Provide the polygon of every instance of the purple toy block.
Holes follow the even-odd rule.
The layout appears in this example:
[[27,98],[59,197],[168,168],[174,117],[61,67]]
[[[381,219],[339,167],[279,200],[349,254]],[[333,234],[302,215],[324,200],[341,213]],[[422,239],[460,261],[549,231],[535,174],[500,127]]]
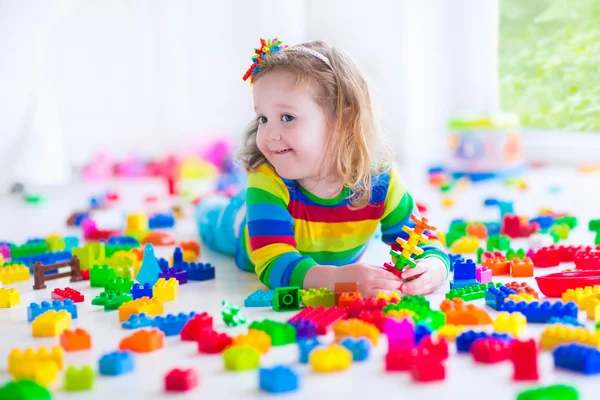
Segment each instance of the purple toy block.
[[393,318],[386,318],[384,324],[384,332],[386,333],[388,340],[388,349],[393,348],[402,348],[413,347],[415,344],[415,327],[411,318],[404,318],[399,321]]
[[296,328],[296,337],[299,339],[308,339],[317,337],[317,332],[316,325],[312,321],[303,319],[298,319],[290,322],[288,322]]
[[180,285],[188,282],[188,272],[185,270],[179,267],[173,267],[166,270],[164,270],[159,274],[159,278],[165,278],[165,280],[167,280],[171,278],[173,278],[177,279]]
[[482,283],[487,283],[491,282],[492,278],[492,271],[486,267],[477,267],[476,272],[476,278],[477,282]]

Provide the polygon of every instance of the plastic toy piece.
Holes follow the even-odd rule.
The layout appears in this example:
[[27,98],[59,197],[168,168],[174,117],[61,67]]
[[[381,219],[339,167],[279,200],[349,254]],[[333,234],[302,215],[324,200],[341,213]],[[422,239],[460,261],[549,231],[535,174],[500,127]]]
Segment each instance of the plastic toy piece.
[[30,280],[30,270],[25,265],[14,265],[6,266],[2,269],[0,269],[0,281],[5,284],[10,284]]
[[489,258],[482,261],[482,265],[492,271],[493,276],[505,275],[509,275],[510,271],[511,263],[503,257],[492,257],[494,258]]
[[480,222],[475,222],[467,225],[466,231],[467,235],[475,237],[479,239],[483,239],[485,240],[488,236],[487,229],[486,225]]
[[148,330],[144,329],[141,329],[128,336],[121,340],[119,347],[120,350],[127,350],[138,353],[148,353],[159,349],[163,347],[164,333],[157,329]]
[[[39,261],[37,261],[32,265],[34,281],[33,290],[46,289],[46,281],[58,279],[66,277],[70,277],[70,282],[77,282],[83,280],[80,269],[79,259],[75,256],[72,256],[69,260],[52,264],[44,265]],[[69,271],[65,272],[58,272],[57,270],[61,269],[69,266]]]
[[475,253],[479,247],[479,241],[478,237],[474,236],[467,235],[460,238],[454,241],[450,247],[451,251],[456,254],[470,254]]
[[137,281],[142,284],[149,284],[153,286],[157,281],[161,272],[158,262],[154,254],[154,247],[150,244],[146,244],[144,248],[144,254],[141,267],[136,277]]
[[199,257],[201,253],[201,249],[199,243],[192,241],[183,241],[179,243],[179,247],[183,250],[184,253],[189,251],[194,253],[197,257]]
[[415,329],[415,342],[418,344],[425,338],[430,336],[432,332],[432,329],[427,326],[428,325],[418,324]]
[[512,301],[516,303],[523,302],[529,303],[537,301],[537,297],[535,295],[524,293],[520,293],[516,294],[512,294],[508,296],[508,301]]
[[81,368],[82,369],[72,366],[71,366],[66,369],[64,380],[64,390],[69,392],[78,391],[82,391],[91,390],[93,387],[95,377],[92,368],[89,366],[85,366]]
[[153,288],[153,298],[160,300],[167,301],[172,301],[177,299],[178,295],[179,282],[174,278],[172,278],[167,281],[163,278],[160,278],[155,284]]
[[577,269],[584,270],[600,270],[600,250],[582,250],[577,253],[574,258],[574,262]]
[[134,358],[132,353],[127,351],[118,351],[106,354],[101,357],[99,361],[99,369],[98,371],[100,375],[112,376],[116,376],[132,372],[134,368]]
[[162,269],[161,265],[162,272],[159,274],[159,278],[164,278],[165,280],[174,279],[178,281],[180,285],[184,284],[188,282],[188,274],[187,270],[183,269],[182,264],[177,265],[171,268]]
[[418,382],[425,383],[443,380],[445,379],[445,368],[441,361],[435,357],[425,355],[416,358],[411,369],[411,374],[414,381]]
[[281,288],[275,288],[273,299],[273,310],[278,311],[295,311],[300,309],[300,302],[299,287],[283,287]]
[[187,271],[188,276],[188,280],[193,281],[203,281],[215,279],[215,268],[212,264],[208,263],[183,263],[182,265],[183,269]]
[[345,292],[340,295],[338,303],[338,306],[343,307],[347,307],[351,305],[356,299],[362,300],[362,294],[358,292]]
[[564,316],[566,317],[555,317],[549,318],[551,319],[547,321],[547,324],[555,324],[570,325],[576,327],[585,327],[585,325],[581,323],[575,318],[568,316]]
[[72,351],[89,350],[91,347],[91,337],[84,329],[78,328],[73,331],[67,330],[62,333],[60,337],[60,343],[63,348],[67,351]]
[[239,305],[234,305],[226,300],[222,300],[222,310],[221,312],[224,323],[228,326],[237,326],[241,324],[245,324],[247,321],[245,317],[240,313],[241,309]]
[[484,284],[490,283],[492,279],[492,271],[486,267],[482,266],[483,267],[477,267],[476,270],[476,278],[477,282]]
[[110,279],[106,282],[106,287],[104,287],[108,290],[112,290],[124,293],[130,293],[131,289],[133,286],[133,280],[126,278],[117,277]]
[[19,400],[24,399],[47,400],[51,400],[52,396],[51,392],[43,386],[31,380],[24,379],[17,381],[11,381],[0,387],[0,398],[5,399],[12,399]]
[[175,220],[174,215],[170,214],[155,214],[149,218],[148,223],[149,229],[167,229],[175,227]]
[[534,339],[532,339],[525,341],[521,341],[516,339],[512,341],[510,357],[513,367],[513,380],[518,381],[523,381],[538,380],[539,378],[538,365],[538,352],[537,345]]
[[369,356],[370,351],[372,346],[370,341],[364,338],[360,338],[356,339],[348,337],[343,340],[340,344],[345,347],[352,352],[353,361],[358,362],[366,360]]
[[487,289],[485,293],[485,297],[486,305],[497,311],[501,310],[505,302],[509,296],[517,293],[513,290],[505,286],[501,286],[499,287],[491,287]]
[[553,317],[564,317],[566,316],[576,318],[579,310],[575,303],[571,302],[565,304],[560,302],[552,303],[546,301],[541,303],[536,301],[528,303],[524,302],[515,303],[514,301],[506,301],[501,308],[502,311],[506,311],[510,313],[518,312],[524,315],[529,323],[545,323]]
[[586,345],[597,348],[600,348],[600,336],[595,332],[590,331],[584,328],[568,326],[557,324],[548,325],[542,333],[540,343],[540,348],[551,350],[560,345],[571,342]]
[[516,400],[540,400],[544,399],[561,400],[579,400],[580,398],[578,391],[573,387],[565,385],[554,385],[545,387],[532,389],[519,393]]
[[499,333],[509,333],[514,336],[518,336],[524,332],[527,321],[526,317],[522,314],[518,312],[509,313],[507,312],[500,312],[497,317],[493,324],[494,330]]
[[389,349],[385,359],[385,365],[386,371],[390,372],[399,371],[410,371],[414,362],[416,348],[412,347],[395,347]]
[[351,318],[351,319],[339,321],[334,324],[333,328],[335,335],[335,341],[339,342],[348,336],[356,338],[365,337],[371,341],[373,345],[377,344],[378,339],[380,332],[374,325],[365,322],[358,319]]
[[570,289],[582,288],[588,286],[600,285],[600,271],[571,271],[569,272],[561,272],[535,277],[536,281],[541,292],[548,297],[561,297],[564,292]]
[[553,352],[554,363],[555,367],[569,370],[581,373],[585,375],[594,375],[600,373],[600,350],[577,344],[567,344],[556,347]]
[[211,330],[205,330],[201,331],[197,340],[198,348],[198,352],[208,354],[217,354],[223,352],[224,350],[232,345],[233,341],[231,337],[224,333],[219,333],[215,331]]
[[180,333],[181,341],[198,341],[201,336],[202,332],[207,331],[212,331],[213,327],[213,319],[208,313],[204,312],[202,313],[196,314],[185,324]]
[[264,291],[264,290],[259,289],[249,295],[244,301],[244,307],[272,307],[272,302],[274,291],[272,290],[268,290]]
[[169,371],[165,377],[165,392],[186,392],[198,386],[199,380],[197,373],[192,369],[181,369],[177,368]]
[[539,249],[543,247],[547,247],[552,246],[556,242],[554,237],[552,235],[545,233],[537,233],[530,236],[528,240],[528,245],[530,249]]
[[471,280],[476,279],[476,265],[472,259],[465,259],[467,260],[457,261],[454,264],[454,280]]
[[569,289],[562,294],[562,302],[574,302],[582,309],[586,309],[588,304],[592,299],[600,297],[600,285],[593,286],[589,286],[581,288]]
[[539,224],[535,223],[527,222],[523,222],[519,216],[509,213],[504,216],[501,230],[501,234],[507,235],[511,238],[521,238],[528,237],[533,234],[540,230]]
[[411,348],[415,346],[415,325],[411,318],[405,318],[398,320],[390,318],[385,321],[384,326],[384,331],[388,340],[388,349],[405,348]]
[[463,325],[455,325],[449,324],[441,327],[437,330],[436,335],[438,339],[444,339],[448,341],[455,341],[456,337],[466,330],[466,327]]
[[10,289],[0,288],[0,308],[10,308],[20,304],[20,293],[16,289],[12,288]]
[[268,369],[261,368],[259,371],[259,385],[261,390],[266,392],[275,394],[291,392],[297,390],[299,385],[299,377],[293,370],[285,366],[278,366]]
[[417,246],[421,243],[425,244],[429,242],[429,237],[423,233],[427,230],[432,232],[436,230],[437,228],[431,225],[427,224],[428,220],[424,217],[420,219],[412,213],[410,217],[415,224],[415,228],[410,228],[408,225],[403,227],[403,231],[408,234],[408,241],[398,237],[395,242],[401,247],[401,252],[393,250],[391,252],[392,258],[396,268],[401,271],[405,266],[415,267],[416,263],[412,257],[413,254],[418,256],[423,253],[423,249]]
[[119,321],[123,322],[127,320],[131,314],[136,314],[145,313],[148,315],[161,315],[164,311],[164,305],[162,301],[156,299],[152,299],[145,297],[139,299],[130,301],[124,304],[118,308],[119,312]]
[[175,240],[172,235],[166,232],[160,231],[152,231],[145,236],[140,242],[140,243],[145,245],[150,244],[154,246],[171,246],[176,244]]
[[446,316],[446,323],[458,325],[474,325],[489,324],[492,322],[487,312],[478,308],[471,304],[464,304],[463,300],[459,298],[456,298],[452,300],[445,299],[440,305],[440,309]]
[[308,364],[309,360],[309,356],[312,351],[323,344],[317,339],[302,339],[298,341],[299,353],[300,354],[299,359],[299,363]]
[[271,338],[268,334],[263,331],[258,330],[254,329],[250,329],[247,334],[243,334],[239,335],[233,339],[233,345],[242,346],[246,346],[253,347],[260,351],[261,355],[267,353],[271,346]]
[[90,287],[100,287],[105,288],[109,279],[113,279],[116,278],[115,270],[107,265],[100,266],[95,264],[90,271]]
[[515,258],[511,261],[511,273],[512,277],[534,277],[534,266],[531,260],[532,259],[526,258],[522,260]]
[[242,371],[258,369],[259,365],[260,353],[256,348],[247,346],[229,346],[223,353],[223,357],[226,370],[233,371]]
[[358,283],[354,282],[336,282],[334,286],[335,304],[339,304],[339,299],[342,293],[348,293],[348,292],[352,293],[359,292],[358,287]]
[[317,348],[310,353],[309,357],[309,361],[313,370],[313,371],[322,373],[331,372],[338,372],[347,369],[351,364],[353,355],[351,351],[340,345],[336,344],[332,344],[327,347],[323,347]]
[[288,323],[296,329],[296,334],[297,338],[313,338],[317,336],[317,330],[316,325],[311,321],[302,319],[298,319]]
[[514,282],[505,283],[505,286],[513,290],[519,294],[521,293],[530,294],[534,296],[535,298],[539,298],[539,295],[535,289],[531,287],[525,282],[520,282],[512,281]]
[[148,284],[140,284],[136,283],[132,286],[131,291],[132,299],[135,300],[144,297],[152,298],[153,296],[153,289],[152,285]]
[[340,319],[346,318],[347,314],[347,310],[337,307],[316,307],[318,308],[310,307],[306,307],[289,320],[291,322],[297,319],[306,319],[311,321],[316,325],[318,334],[323,335],[327,333],[327,328],[335,322]]
[[526,258],[526,254],[525,250],[521,248],[516,251],[514,249],[510,248],[507,251],[505,256],[507,260],[512,261],[516,259],[524,260]]
[[271,339],[272,346],[278,346],[293,343],[296,341],[296,330],[293,325],[266,319],[262,321],[255,321],[250,324],[249,329],[254,329],[265,332]]
[[54,290],[51,294],[51,299],[62,300],[69,299],[76,303],[84,302],[84,296],[78,291],[68,287],[63,290],[58,288]]
[[[37,350],[31,348],[27,348],[23,351],[15,348],[10,353],[8,359],[8,372],[16,379],[29,379],[41,385],[46,386],[55,380],[59,369],[63,369],[64,351],[60,346],[55,346],[50,351],[47,347],[42,347]],[[37,367],[32,369],[32,365]]]
[[153,318],[148,316],[144,313],[139,314],[131,314],[126,321],[121,324],[124,329],[136,329],[145,327],[149,327],[153,326]]
[[532,261],[535,267],[542,267],[542,268],[558,266],[561,262],[561,257],[560,250],[555,246],[551,246],[539,248],[533,257]]
[[491,282],[487,284],[477,284],[457,289],[452,289],[445,295],[446,299],[460,298],[465,301],[470,301],[484,298],[486,290],[492,287],[500,288],[503,285],[499,283],[495,284]]
[[116,310],[125,303],[132,301],[132,296],[128,293],[124,293],[112,290],[108,290],[101,293],[93,299],[91,304],[94,305],[103,306],[105,311],[112,310]]
[[497,339],[504,340],[509,342],[513,339],[509,335],[505,334],[494,333],[490,334],[486,332],[477,332],[471,330],[461,333],[456,339],[456,344],[457,352],[470,352],[471,347],[473,343],[477,340],[486,338],[491,337]]
[[71,314],[65,310],[56,311],[50,310],[39,316],[32,322],[32,331],[33,337],[54,337],[58,336],[71,327]]
[[487,238],[486,244],[486,248],[488,251],[492,251],[496,250],[505,251],[509,249],[511,244],[510,237],[503,235],[492,235]]
[[470,347],[470,351],[473,355],[474,360],[477,362],[490,364],[508,360],[510,356],[510,350],[511,344],[505,340],[501,340],[493,337],[484,338],[475,340]]

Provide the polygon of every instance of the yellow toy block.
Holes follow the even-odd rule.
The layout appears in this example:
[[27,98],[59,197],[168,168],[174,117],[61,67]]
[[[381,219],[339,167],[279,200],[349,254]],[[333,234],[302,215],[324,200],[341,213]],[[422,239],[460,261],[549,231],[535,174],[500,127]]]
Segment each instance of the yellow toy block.
[[60,335],[65,331],[71,328],[71,314],[65,310],[56,311],[54,310],[50,310],[40,315],[32,322],[32,329],[33,337],[55,337]]
[[338,342],[349,336],[356,338],[365,337],[369,339],[375,347],[377,343],[380,332],[374,325],[355,318],[352,318],[347,320],[341,320],[335,323],[333,328],[335,335],[335,341]]
[[29,347],[23,351],[15,348],[10,353],[8,359],[8,369],[10,374],[16,379],[27,379],[32,380],[41,385],[46,386],[56,379],[58,371],[63,368],[64,352],[63,348],[59,346],[55,346],[50,351],[45,347],[41,347],[36,351]]
[[600,322],[600,299],[596,298],[594,298],[587,301],[586,308],[585,308],[587,316],[587,319],[596,322]]
[[448,324],[441,326],[437,332],[437,338],[444,338],[449,341],[455,341],[456,337],[462,333],[466,330],[466,326],[460,325]]
[[504,312],[500,312],[497,317],[493,324],[494,330],[499,333],[509,333],[514,336],[518,336],[524,332],[527,322],[526,317],[522,313],[516,312],[512,313]]
[[465,236],[458,239],[452,243],[451,248],[451,252],[455,254],[467,254],[476,253],[479,246],[479,241],[477,237],[473,236]]
[[18,265],[14,265],[8,266],[3,268],[3,272],[2,281],[4,284],[8,284],[26,281],[30,279],[30,272],[29,268],[24,265],[20,264]]
[[226,370],[231,371],[244,371],[258,369],[260,360],[260,351],[254,347],[246,346],[228,346],[223,353],[223,358]]
[[171,278],[168,280],[163,279],[165,278],[160,278],[155,284],[153,288],[153,298],[165,301],[169,301],[176,300],[178,296],[179,281],[175,278]]
[[384,299],[385,300],[389,302],[395,299],[399,301],[401,300],[401,295],[396,292],[387,293],[383,292],[381,292],[376,296],[376,300]]
[[352,352],[343,346],[334,343],[327,347],[316,348],[309,354],[309,361],[312,367],[315,372],[333,372],[345,370],[350,366],[353,357]]
[[119,321],[123,322],[127,320],[131,314],[138,314],[143,312],[150,316],[160,315],[164,313],[164,306],[163,301],[155,298],[142,297],[138,299],[130,301],[125,303],[119,307]]
[[233,345],[254,347],[258,350],[263,354],[267,352],[271,346],[272,342],[271,337],[266,333],[262,331],[254,329],[250,329],[247,334],[242,334],[235,337],[233,341]]
[[596,348],[600,348],[600,336],[595,332],[590,331],[583,327],[576,327],[560,324],[553,324],[546,327],[541,336],[540,344],[541,348],[551,350],[562,344],[572,342],[591,346]]
[[453,206],[454,204],[454,200],[451,196],[445,195],[443,196],[442,197],[442,207],[447,208],[449,208]]
[[538,301],[538,300],[534,295],[525,293],[520,293],[516,294],[512,294],[508,296],[508,300],[511,300],[517,303],[520,302],[525,302],[529,303],[531,302]]
[[9,289],[4,288],[0,288],[0,308],[10,308],[20,304],[20,293],[13,288]]
[[576,303],[580,309],[587,309],[587,302],[591,299],[596,298],[600,298],[600,285],[596,285],[594,286],[588,286],[583,288],[569,289],[562,294],[562,301],[566,303],[571,301]]
[[[188,250],[184,250],[183,253],[183,261],[186,262],[196,262],[197,260],[197,254],[193,251]],[[173,257],[171,254],[170,261],[170,266],[174,265],[174,262]]]
[[0,267],[3,267],[4,266],[4,262],[5,262],[4,258],[2,254],[0,254]]

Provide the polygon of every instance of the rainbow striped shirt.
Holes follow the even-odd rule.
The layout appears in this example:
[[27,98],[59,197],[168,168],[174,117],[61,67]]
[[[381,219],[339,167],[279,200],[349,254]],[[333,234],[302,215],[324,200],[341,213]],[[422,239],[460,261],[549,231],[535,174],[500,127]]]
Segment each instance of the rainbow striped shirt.
[[[371,202],[362,209],[349,209],[349,188],[333,199],[321,199],[308,192],[294,181],[281,178],[269,164],[263,164],[255,172],[249,173],[246,194],[246,218],[236,256],[236,263],[242,269],[255,271],[262,283],[271,288],[290,286],[302,287],[304,277],[310,268],[320,264],[341,266],[354,263],[359,260],[380,224],[383,242],[396,247],[396,237],[409,237],[401,228],[405,225],[415,227],[409,215],[420,214],[412,197],[408,192],[395,170],[373,178]],[[429,243],[421,246],[425,252],[414,258],[438,257],[449,267],[448,257],[432,232],[427,232],[431,239]]]

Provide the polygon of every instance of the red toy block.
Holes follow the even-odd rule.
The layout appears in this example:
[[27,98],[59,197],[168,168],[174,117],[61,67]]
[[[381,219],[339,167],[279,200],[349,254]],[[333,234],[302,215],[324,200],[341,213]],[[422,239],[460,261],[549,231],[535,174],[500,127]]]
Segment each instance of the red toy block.
[[510,359],[513,365],[513,380],[518,381],[535,380],[539,380],[538,363],[538,351],[536,343],[534,339],[524,341],[516,340],[516,339],[512,341],[510,356]]
[[490,252],[491,251],[487,251],[483,253],[482,258],[482,262],[489,259],[498,258],[505,258],[502,252],[498,251]]
[[83,279],[89,281],[90,279],[90,270],[80,270],[80,274]]
[[203,331],[212,331],[213,327],[213,319],[208,313],[204,312],[199,314],[194,315],[184,326],[181,331],[180,336],[182,341],[198,341]]
[[413,355],[416,351],[416,348],[410,347],[395,347],[388,350],[385,360],[385,367],[386,371],[390,372],[395,371],[410,371],[413,365]]
[[320,307],[306,307],[289,320],[288,322],[292,322],[298,319],[310,320],[316,326],[318,335],[325,335],[327,332],[327,328],[339,319],[346,319],[348,315],[347,309],[339,307],[327,307],[322,306]]
[[424,382],[422,383],[444,380],[445,378],[445,368],[441,361],[437,358],[432,356],[421,356],[414,363],[411,370],[413,380],[419,382]]
[[60,337],[60,343],[63,348],[67,351],[72,351],[87,350],[91,348],[91,337],[84,329],[78,328],[73,331],[68,330],[63,332]]
[[495,363],[508,360],[510,356],[510,342],[491,337],[478,339],[471,345],[470,350],[475,361],[483,363]]
[[215,331],[211,330],[204,330],[200,335],[197,341],[198,345],[198,352],[202,353],[211,354],[215,354],[220,353],[233,343],[233,339],[225,333],[219,333]]
[[174,369],[169,371],[165,377],[165,391],[170,392],[185,392],[194,388],[198,385],[198,377],[196,373],[193,369]]
[[372,324],[377,327],[380,332],[383,332],[384,327],[384,323],[386,318],[382,310],[375,310],[363,309],[358,316],[358,319]]
[[62,300],[69,299],[76,303],[84,302],[84,296],[78,291],[68,287],[63,290],[58,288],[56,288],[51,294],[51,299]]
[[400,278],[401,278],[402,272],[403,271],[399,269],[394,266],[393,264],[386,262],[383,266],[385,269],[392,273],[396,276]]
[[555,246],[541,247],[534,255],[532,260],[535,267],[551,267],[558,266],[561,262],[561,254],[559,249]]
[[148,353],[159,349],[163,347],[164,337],[164,333],[157,329],[145,330],[147,329],[141,329],[131,335],[126,337],[120,342],[119,347],[120,350],[129,350],[138,353]]
[[427,212],[427,208],[423,203],[417,202],[416,203],[417,207],[420,213],[423,214]]
[[534,233],[538,232],[540,229],[540,225],[536,223],[525,222],[521,220],[521,217],[513,214],[507,213],[504,217],[500,233],[514,239],[515,238],[519,238],[528,237]]
[[340,294],[340,296],[337,303],[339,307],[347,307],[351,305],[356,299],[362,299],[362,295],[358,292],[345,292]]
[[600,249],[598,245],[596,249],[585,249],[580,251],[575,255],[574,260],[576,268],[582,270],[600,270]]
[[420,341],[419,347],[423,354],[436,357],[440,360],[446,360],[449,356],[449,349],[447,340],[444,337],[434,342],[431,335],[427,335]]
[[511,273],[512,277],[534,277],[534,266],[531,259],[526,257],[522,260],[515,257],[511,262]]
[[558,248],[560,255],[560,259],[561,263],[572,262],[574,261],[575,257],[576,254],[584,248],[583,246],[575,246],[571,245],[567,246],[561,244]]

